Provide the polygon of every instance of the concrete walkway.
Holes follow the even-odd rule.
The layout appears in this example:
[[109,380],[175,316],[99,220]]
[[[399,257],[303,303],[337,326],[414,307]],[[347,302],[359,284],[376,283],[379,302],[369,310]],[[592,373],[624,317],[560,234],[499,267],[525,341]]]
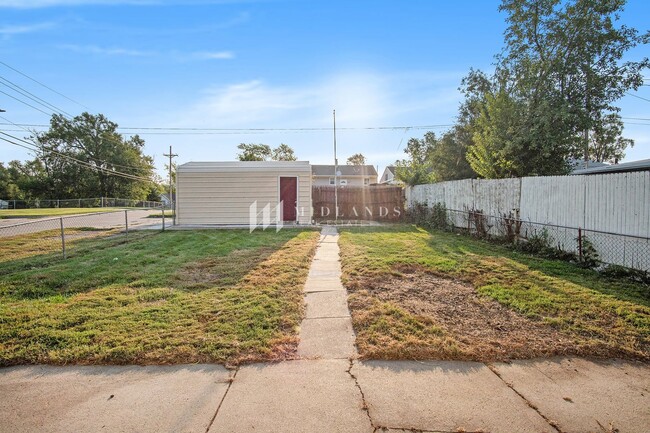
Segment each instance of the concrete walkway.
[[35,366],[0,369],[0,432],[194,432],[198,433],[237,432],[497,432],[635,433],[650,431],[650,365],[641,363],[561,358],[488,364],[467,362],[355,361],[354,338],[344,289],[341,285],[336,232],[325,229],[305,287],[306,317],[302,324],[299,352],[304,359],[271,364],[252,364],[231,371],[217,365],[154,367],[67,367]]
[[305,285],[306,316],[301,325],[298,352],[299,356],[306,359],[350,359],[356,355],[355,340],[350,314],[347,303],[347,292],[341,282],[341,267],[339,257],[338,234],[335,228],[327,226],[323,228],[319,242]]

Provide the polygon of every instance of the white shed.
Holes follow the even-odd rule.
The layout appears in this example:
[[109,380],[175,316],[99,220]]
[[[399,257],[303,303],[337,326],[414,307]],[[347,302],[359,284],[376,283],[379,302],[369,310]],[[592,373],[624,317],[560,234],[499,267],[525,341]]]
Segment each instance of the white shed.
[[280,222],[287,223],[310,224],[312,217],[311,193],[312,189],[311,165],[306,161],[240,161],[236,162],[190,162],[177,167],[177,190],[176,211],[178,224],[187,225],[213,224],[218,225],[248,225],[253,214],[256,224],[262,224],[264,215],[269,216],[271,225]]

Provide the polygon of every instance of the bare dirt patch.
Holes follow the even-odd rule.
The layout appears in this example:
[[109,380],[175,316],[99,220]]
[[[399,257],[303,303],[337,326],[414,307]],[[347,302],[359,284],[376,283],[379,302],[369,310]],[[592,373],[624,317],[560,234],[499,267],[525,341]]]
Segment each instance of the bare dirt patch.
[[233,251],[226,257],[213,257],[190,263],[178,270],[173,277],[178,287],[185,289],[192,290],[203,289],[218,286],[230,286],[237,283],[258,263],[269,257],[275,250],[272,248],[254,248],[256,249],[237,250]]
[[445,331],[456,343],[459,358],[480,361],[490,361],[572,354],[576,354],[576,344],[571,338],[544,322],[531,319],[513,311],[493,300],[478,294],[472,286],[458,281],[439,277],[415,268],[401,268],[400,275],[386,276],[380,280],[362,284],[369,295],[383,301],[395,304],[417,317],[428,318]]

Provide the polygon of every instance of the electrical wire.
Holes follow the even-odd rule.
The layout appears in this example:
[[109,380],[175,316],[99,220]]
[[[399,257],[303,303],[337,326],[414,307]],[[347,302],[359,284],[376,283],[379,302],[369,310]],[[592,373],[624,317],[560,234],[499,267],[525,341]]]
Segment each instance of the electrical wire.
[[44,100],[30,92],[20,86],[5,78],[0,76],[0,80],[7,83],[0,82],[3,85],[41,105],[48,109],[64,114],[68,117],[72,117],[70,114],[48,102]]
[[50,116],[53,114],[44,111],[39,108],[32,105],[12,95],[1,90],[0,89],[0,93],[2,93],[19,102],[23,103],[23,104],[32,108],[48,116]]
[[25,143],[32,147],[28,147],[4,138],[0,136],[0,139],[15,145],[34,151],[39,151],[43,153],[51,153],[72,161],[78,165],[85,166],[95,170],[103,172],[107,174],[125,178],[133,180],[137,180],[149,182],[154,182],[150,179],[135,175],[124,173],[95,165],[90,163],[50,149],[46,149],[44,146],[32,143],[1,131],[0,134],[2,134],[20,142]]
[[[107,161],[102,160],[95,158],[89,157],[87,158],[93,160],[97,163],[101,163],[123,168],[134,169],[138,170],[143,167],[139,167],[117,164]],[[1,119],[5,120],[9,124],[16,126],[29,133],[34,132],[27,129],[22,126],[11,121],[3,116],[0,116],[0,120]],[[102,137],[105,139],[112,142],[117,143],[117,141],[112,139],[112,137]],[[152,164],[147,166],[150,168],[156,168]],[[18,132],[21,130],[5,130],[3,131],[14,131]],[[1,125],[5,123],[0,123]]]
[[58,95],[82,107],[92,111],[90,108],[71,98],[59,92],[37,80],[9,65],[4,62],[0,61],[0,63],[9,69],[23,76],[45,88]]
[[628,92],[625,92],[626,95],[630,96],[643,100],[647,102],[650,102],[650,99],[646,98],[636,95],[633,94]]

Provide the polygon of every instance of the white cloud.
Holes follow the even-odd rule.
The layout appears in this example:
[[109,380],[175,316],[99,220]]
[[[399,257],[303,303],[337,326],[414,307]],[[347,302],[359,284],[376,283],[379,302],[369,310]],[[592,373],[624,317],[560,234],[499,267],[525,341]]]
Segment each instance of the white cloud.
[[[242,142],[266,143],[272,146],[285,143],[293,147],[299,158],[317,163],[332,163],[332,110],[336,108],[338,154],[340,162],[357,151],[367,155],[370,164],[383,166],[404,157],[404,147],[409,138],[422,136],[426,130],[418,129],[362,129],[377,127],[449,124],[453,122],[461,96],[457,88],[463,73],[452,73],[441,75],[422,73],[406,73],[386,74],[364,71],[354,71],[334,75],[310,82],[286,84],[273,83],[266,80],[251,80],[209,87],[193,102],[179,106],[173,111],[143,118],[140,124],[161,124],[169,126],[229,129],[244,128],[261,128],[265,131],[220,131],[216,133],[178,137],[175,142],[178,146],[180,163],[192,160],[229,160],[236,157],[236,145]],[[148,147],[168,150],[170,136],[147,136]],[[285,128],[320,128],[315,131],[272,131]],[[432,128],[438,133],[446,128]]]
[[230,51],[218,51],[216,52],[199,52],[191,53],[190,57],[201,60],[218,60],[233,59],[235,54]]
[[206,52],[198,52],[180,53],[175,51],[166,53],[150,50],[141,50],[119,47],[102,47],[94,45],[63,44],[57,47],[60,49],[81,53],[109,56],[144,57],[162,57],[178,61],[205,60],[225,60],[234,58],[234,54],[230,51]]
[[0,35],[12,35],[30,33],[48,29],[54,27],[54,23],[48,22],[43,22],[45,23],[40,23],[20,25],[10,25],[0,26]]
[[101,47],[93,45],[85,45],[65,44],[57,46],[61,49],[82,53],[115,56],[120,56],[143,57],[155,55],[155,52],[130,49],[118,47]]
[[314,83],[293,85],[271,85],[259,79],[207,89],[202,97],[191,106],[184,109],[183,123],[190,125],[214,126],[215,122],[226,127],[271,127],[306,126],[319,127],[331,124],[333,108],[337,110],[337,120],[341,127],[368,127],[384,125],[413,125],[414,118],[421,118],[429,113],[432,118],[425,124],[440,123],[441,115],[448,124],[450,118],[449,113],[455,114],[459,97],[456,88],[460,79],[459,74],[440,78],[422,77],[418,81],[409,75],[386,75],[364,72],[341,73]]

